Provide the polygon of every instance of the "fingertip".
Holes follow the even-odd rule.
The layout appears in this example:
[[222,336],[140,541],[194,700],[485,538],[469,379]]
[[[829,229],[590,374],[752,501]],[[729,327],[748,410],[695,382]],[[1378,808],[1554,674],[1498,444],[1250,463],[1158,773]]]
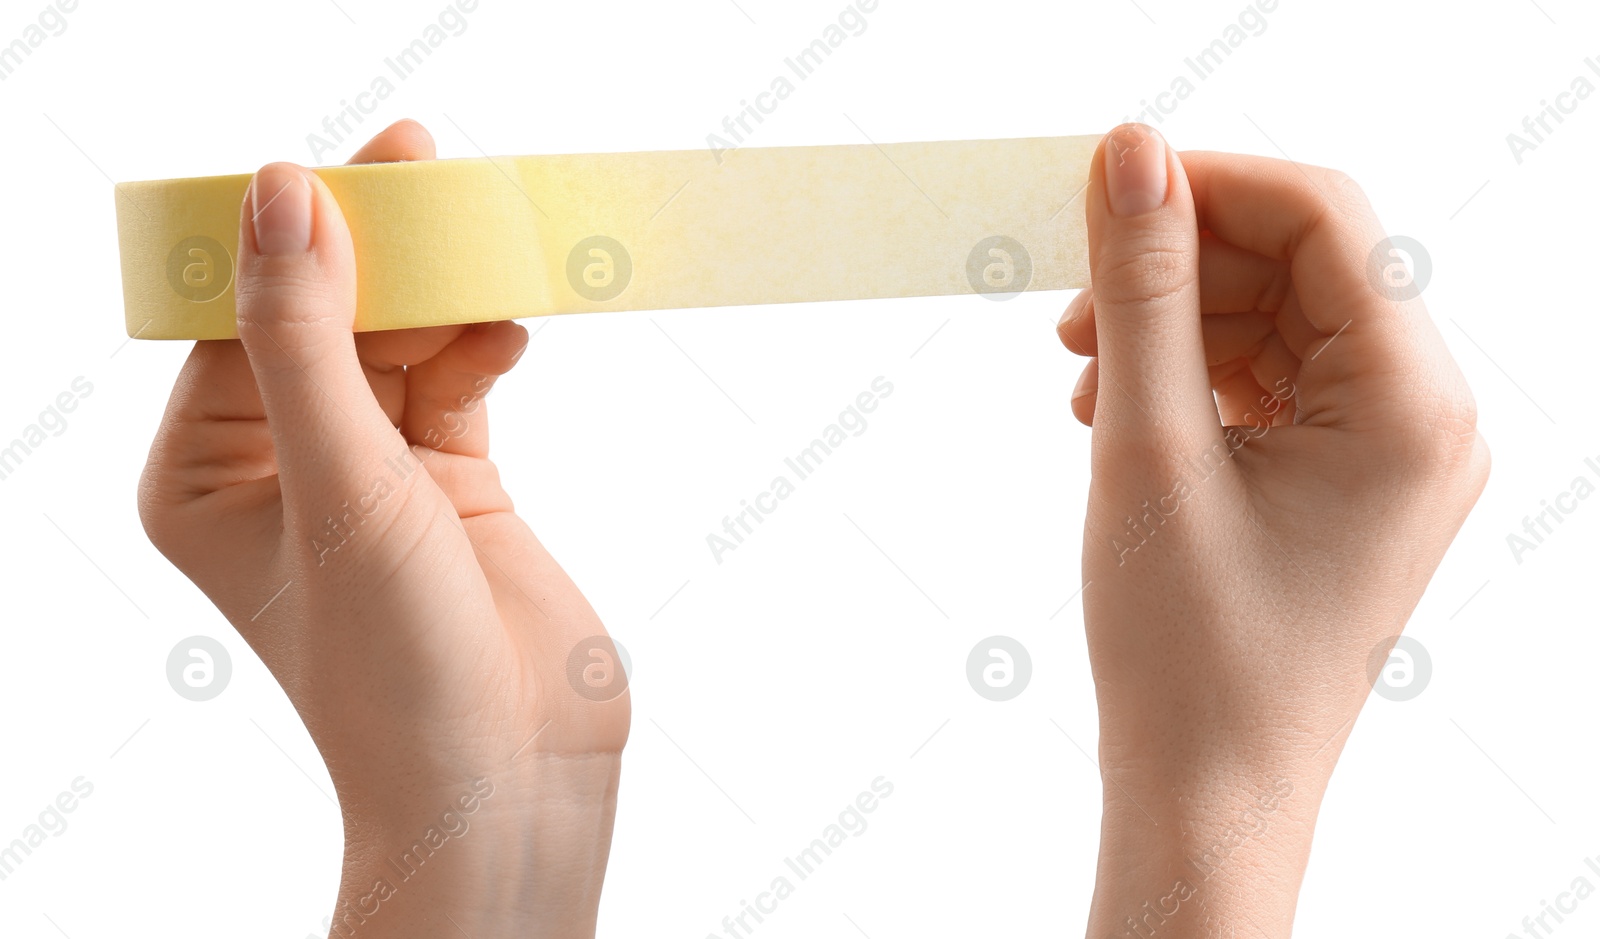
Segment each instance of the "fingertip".
[[447,355],[454,368],[478,374],[495,376],[509,371],[525,352],[530,338],[528,330],[520,324],[510,320],[471,324],[441,355]]
[[516,365],[527,351],[531,338],[531,334],[527,328],[514,321],[503,321],[499,325],[504,329],[504,347],[509,353],[505,370],[508,371]]
[[1096,152],[1090,180],[1093,201],[1101,203],[1113,218],[1132,218],[1148,214],[1163,206],[1168,201],[1170,159],[1164,138],[1150,126],[1135,122],[1117,125],[1102,138]]
[[1063,346],[1075,354],[1083,355],[1082,346],[1073,337],[1071,333],[1071,324],[1065,320],[1056,324],[1056,334]]
[[1082,425],[1092,428],[1095,403],[1097,396],[1096,392],[1091,392],[1084,396],[1072,400],[1071,407],[1074,416]]
[[258,254],[290,256],[345,247],[349,240],[341,209],[336,199],[318,174],[296,163],[280,161],[264,165],[256,172],[247,190],[242,212],[243,229],[248,236],[248,247]]
[[1095,406],[1098,390],[1098,359],[1092,357],[1081,373],[1072,392],[1071,408],[1074,415],[1084,426],[1092,426]]
[[1092,302],[1092,292],[1084,289],[1069,305],[1056,327],[1058,338],[1067,349],[1077,355],[1091,357],[1097,354],[1096,345],[1097,341]]
[[514,320],[503,320],[481,325],[487,335],[483,341],[499,353],[502,357],[503,366],[499,371],[503,373],[515,365],[525,352],[529,343],[531,334],[524,326]]
[[394,136],[396,145],[396,160],[401,161],[432,160],[436,155],[436,142],[424,125],[414,119],[402,118],[384,131]]
[[312,191],[303,168],[293,162],[273,162],[263,166],[253,175],[241,207],[241,241],[248,254],[266,256],[303,254],[309,250],[314,233],[313,222]]
[[288,174],[297,173],[304,173],[305,169],[302,165],[291,161],[273,161],[259,167],[255,174],[258,179],[263,174],[280,172]]
[[1090,289],[1086,288],[1080,290],[1066,306],[1058,320],[1058,327],[1067,323],[1081,316],[1084,308],[1092,295]]
[[436,156],[436,144],[430,132],[420,123],[413,119],[403,118],[381,131],[358,150],[348,161],[353,164],[383,162],[403,162],[433,160]]
[[513,322],[511,324],[515,330],[514,334],[516,338],[514,344],[516,351],[511,359],[513,365],[521,358],[526,351],[531,341],[531,332],[521,324]]

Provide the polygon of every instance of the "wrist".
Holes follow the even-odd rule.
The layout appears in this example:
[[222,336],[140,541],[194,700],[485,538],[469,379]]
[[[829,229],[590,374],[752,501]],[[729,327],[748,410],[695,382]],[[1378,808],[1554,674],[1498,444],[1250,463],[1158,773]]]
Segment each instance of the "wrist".
[[1271,937],[1288,937],[1324,785],[1320,778],[1298,780],[1271,769],[1202,780],[1172,776],[1163,780],[1107,780],[1099,860],[1089,927],[1089,939],[1183,939],[1214,936],[1220,927],[1236,923],[1242,933]]
[[564,939],[593,936],[615,813],[621,754],[558,755],[534,751],[498,772],[446,784],[409,787],[403,798],[349,799],[345,815],[345,859],[329,936],[393,939],[466,933],[475,939],[535,935]]

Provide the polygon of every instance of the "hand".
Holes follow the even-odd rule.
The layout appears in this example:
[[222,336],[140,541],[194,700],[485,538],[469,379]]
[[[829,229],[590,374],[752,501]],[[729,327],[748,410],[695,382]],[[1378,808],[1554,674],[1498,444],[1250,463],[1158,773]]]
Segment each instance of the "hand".
[[1250,935],[1288,936],[1320,799],[1346,736],[1370,690],[1369,658],[1386,655],[1487,479],[1490,455],[1475,427],[1475,402],[1420,301],[1373,274],[1368,260],[1385,235],[1362,193],[1342,174],[1276,160],[1212,153],[1173,154],[1153,129],[1129,124],[1108,134],[1095,158],[1087,200],[1092,286],[1074,298],[1058,328],[1065,345],[1092,358],[1074,394],[1073,413],[1093,426],[1092,475],[1083,553],[1085,620],[1100,712],[1100,753],[1106,793],[1101,860],[1089,935],[1212,936],[1233,923]]
[[[620,756],[631,718],[628,695],[580,694],[568,677],[569,653],[592,645],[612,653],[596,613],[514,510],[489,459],[485,395],[527,347],[527,330],[510,322],[352,335],[357,275],[351,237],[335,200],[316,175],[280,162],[258,172],[242,207],[236,294],[240,340],[197,342],[176,384],[140,484],[139,512],[151,541],[215,603],[279,680],[327,763],[345,820],[346,859],[333,934],[377,937],[471,935],[591,936],[612,829]],[[400,122],[374,138],[352,162],[432,159],[434,144],[420,124]]]

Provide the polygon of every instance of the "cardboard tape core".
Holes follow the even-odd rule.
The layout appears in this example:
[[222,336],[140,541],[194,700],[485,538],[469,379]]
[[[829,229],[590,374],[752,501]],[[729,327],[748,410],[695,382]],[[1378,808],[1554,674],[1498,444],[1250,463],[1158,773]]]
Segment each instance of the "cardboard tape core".
[[[356,330],[382,330],[574,313],[978,293],[997,300],[1028,290],[1081,288],[1089,282],[1082,196],[1098,136],[742,149],[723,153],[719,162],[706,150],[513,157],[339,166],[314,169],[338,201],[353,236],[358,276]],[[236,337],[234,294],[240,209],[250,175],[123,183],[116,196],[127,333],[145,339],[214,339]]]

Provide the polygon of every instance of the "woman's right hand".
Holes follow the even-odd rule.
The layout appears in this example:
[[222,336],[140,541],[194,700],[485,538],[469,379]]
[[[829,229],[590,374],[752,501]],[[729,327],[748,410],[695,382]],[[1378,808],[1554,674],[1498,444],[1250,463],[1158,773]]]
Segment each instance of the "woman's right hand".
[[1360,189],[1340,173],[1272,159],[1216,153],[1174,153],[1150,127],[1126,124],[1107,135],[1093,165],[1086,199],[1092,286],[1073,299],[1058,328],[1067,348],[1092,358],[1074,394],[1073,412],[1092,427],[1092,475],[1084,540],[1082,597],[1100,716],[1105,802],[1101,863],[1089,934],[1108,935],[1154,908],[1164,939],[1217,934],[1218,924],[1238,923],[1250,935],[1287,936],[1321,796],[1349,729],[1371,690],[1370,660],[1383,661],[1487,479],[1490,454],[1476,429],[1473,397]]

